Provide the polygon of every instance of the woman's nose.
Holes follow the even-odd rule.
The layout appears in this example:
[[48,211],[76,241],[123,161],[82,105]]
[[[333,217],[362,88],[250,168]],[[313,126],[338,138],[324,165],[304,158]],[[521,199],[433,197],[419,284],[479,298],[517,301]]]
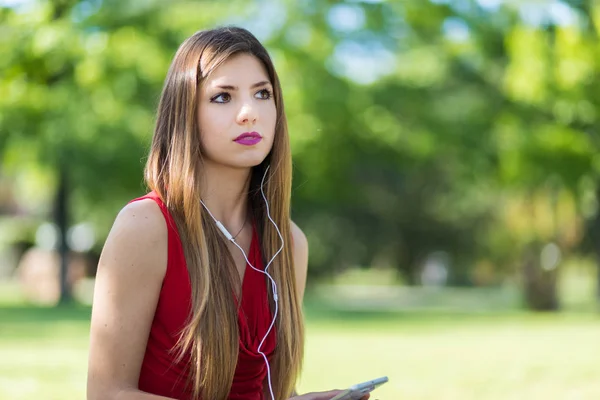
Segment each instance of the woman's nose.
[[258,116],[255,108],[249,103],[245,103],[241,108],[239,112],[237,117],[238,123],[242,125],[246,125],[250,123],[253,124],[257,123]]

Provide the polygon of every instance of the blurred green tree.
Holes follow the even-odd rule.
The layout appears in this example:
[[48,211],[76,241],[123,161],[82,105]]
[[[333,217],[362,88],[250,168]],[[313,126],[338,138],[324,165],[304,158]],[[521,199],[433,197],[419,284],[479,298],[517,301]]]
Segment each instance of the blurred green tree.
[[15,174],[25,168],[48,177],[51,189],[39,187],[39,193],[54,193],[56,219],[64,238],[69,221],[87,220],[95,224],[102,242],[119,207],[143,191],[141,172],[162,81],[177,45],[195,30],[225,24],[243,25],[255,33],[271,51],[283,82],[295,160],[293,216],[306,232],[311,246],[311,276],[328,275],[352,266],[382,266],[396,268],[409,283],[419,284],[422,265],[430,254],[441,251],[450,257],[450,284],[478,284],[477,265],[494,265],[495,277],[487,282],[498,283],[503,275],[530,272],[524,285],[531,308],[555,308],[558,304],[552,273],[546,274],[539,255],[552,242],[564,253],[581,250],[599,253],[600,228],[597,142],[598,76],[598,25],[600,10],[596,2],[485,2],[476,0],[403,2],[345,1],[170,2],[168,7],[156,0],[134,3],[114,0],[23,1],[20,5],[0,8],[2,31],[0,38],[0,151],[4,171]]

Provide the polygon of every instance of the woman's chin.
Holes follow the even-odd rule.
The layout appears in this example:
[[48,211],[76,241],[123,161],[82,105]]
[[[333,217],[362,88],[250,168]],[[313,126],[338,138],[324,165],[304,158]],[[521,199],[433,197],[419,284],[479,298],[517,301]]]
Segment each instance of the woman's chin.
[[226,168],[237,169],[250,169],[259,165],[263,162],[266,157],[262,157],[264,158],[249,159],[226,162],[218,163],[214,165],[219,165]]
[[268,154],[261,154],[251,157],[244,157],[244,159],[239,160],[238,159],[236,163],[238,167],[243,168],[250,168],[255,167],[259,165],[266,159],[267,155]]

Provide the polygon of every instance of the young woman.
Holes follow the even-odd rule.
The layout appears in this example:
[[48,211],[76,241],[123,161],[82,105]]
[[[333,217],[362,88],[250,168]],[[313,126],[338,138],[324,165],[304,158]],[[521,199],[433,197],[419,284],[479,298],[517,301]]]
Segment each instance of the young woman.
[[308,252],[306,236],[290,219],[291,161],[288,133],[280,84],[269,54],[251,33],[241,28],[222,28],[195,33],[180,46],[168,72],[159,104],[157,120],[144,177],[151,193],[128,204],[118,215],[104,247],[99,264],[93,304],[87,392],[88,399],[148,400],[157,399],[290,399],[331,399],[338,391],[294,395],[294,387],[301,368],[304,336],[301,306],[306,279]]

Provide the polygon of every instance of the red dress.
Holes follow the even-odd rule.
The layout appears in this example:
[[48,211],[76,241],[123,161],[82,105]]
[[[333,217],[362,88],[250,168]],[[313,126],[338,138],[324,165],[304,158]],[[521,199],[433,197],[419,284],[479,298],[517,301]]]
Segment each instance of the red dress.
[[[182,400],[192,400],[191,388],[186,389],[187,375],[190,370],[189,362],[175,363],[176,353],[171,351],[177,343],[181,330],[184,326],[191,309],[191,287],[183,250],[175,223],[167,208],[156,193],[152,192],[134,201],[148,198],[154,200],[159,206],[166,220],[168,232],[168,256],[167,267],[154,317],[149,334],[145,355],[141,368],[138,386],[141,391]],[[267,286],[265,275],[252,269],[247,264],[242,284],[242,299],[238,314],[239,336],[239,355],[229,399],[263,400],[263,382],[266,382],[267,370],[263,356],[256,351],[272,320],[267,294]],[[257,269],[264,269],[257,232],[254,226],[248,259]],[[275,326],[263,346],[263,351],[271,362],[276,343]]]

